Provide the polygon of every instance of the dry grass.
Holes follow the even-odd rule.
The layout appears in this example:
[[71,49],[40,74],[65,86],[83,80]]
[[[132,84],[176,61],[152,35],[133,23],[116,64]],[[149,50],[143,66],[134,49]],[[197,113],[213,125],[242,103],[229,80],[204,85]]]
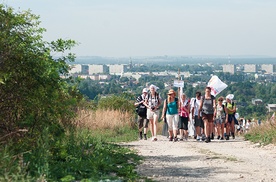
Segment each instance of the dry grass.
[[263,144],[276,144],[276,121],[274,120],[268,119],[268,120],[264,122],[259,126],[256,123],[255,127],[250,128],[250,129],[248,133],[246,133],[245,138],[250,140],[254,142],[259,142]]
[[86,128],[91,130],[98,129],[112,129],[120,127],[127,125],[132,125],[134,120],[135,119],[133,114],[128,112],[123,112],[116,110],[100,110],[100,109],[95,111],[89,110],[82,110],[78,111],[78,116],[76,120],[76,125],[81,128]]

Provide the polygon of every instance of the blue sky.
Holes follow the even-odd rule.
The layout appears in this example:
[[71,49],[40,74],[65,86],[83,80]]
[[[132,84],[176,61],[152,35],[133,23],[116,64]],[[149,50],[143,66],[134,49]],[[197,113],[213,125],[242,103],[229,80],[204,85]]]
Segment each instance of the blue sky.
[[96,56],[119,57],[152,56],[160,56],[164,55],[175,56],[206,55],[227,56],[259,55],[276,57],[276,0],[138,0],[65,0],[31,0],[3,0],[1,2],[13,7],[16,11],[20,6],[21,10],[31,9],[34,14],[40,15],[41,19],[41,26],[47,29],[44,38],[49,41],[60,38],[67,39],[73,39],[80,43],[79,45],[72,50],[78,56]]

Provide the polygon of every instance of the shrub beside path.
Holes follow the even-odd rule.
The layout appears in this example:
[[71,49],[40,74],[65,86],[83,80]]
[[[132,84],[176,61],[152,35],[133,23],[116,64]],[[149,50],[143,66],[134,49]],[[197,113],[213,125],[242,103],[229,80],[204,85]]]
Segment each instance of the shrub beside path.
[[231,182],[236,181],[240,182],[249,181],[263,181],[276,181],[276,146],[273,145],[263,146],[246,141],[241,137],[236,137],[236,140],[231,139],[228,141],[221,141],[216,139],[209,143],[201,142],[196,142],[193,138],[187,141],[169,142],[165,136],[158,136],[158,141],[152,142],[150,139],[146,140],[140,140],[122,144],[137,150],[139,155],[144,156],[145,160],[137,168],[138,175],[139,174],[155,181],[197,181],[201,182],[206,181],[227,181]]

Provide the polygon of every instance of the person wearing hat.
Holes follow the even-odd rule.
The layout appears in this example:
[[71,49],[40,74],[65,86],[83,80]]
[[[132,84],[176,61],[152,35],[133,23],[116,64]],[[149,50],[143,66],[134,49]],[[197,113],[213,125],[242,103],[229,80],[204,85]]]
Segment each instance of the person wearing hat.
[[148,94],[148,92],[147,88],[144,88],[142,91],[142,95],[138,96],[134,105],[137,109],[138,121],[139,139],[142,140],[143,138],[143,128],[144,130],[144,140],[147,140],[147,132],[149,120],[147,118],[147,109],[145,105],[145,100]]
[[178,98],[176,98],[176,92],[172,89],[171,88],[167,94],[168,96],[163,105],[162,118],[166,117],[167,122],[168,126],[169,137],[169,141],[177,141],[178,126],[179,118],[178,111],[179,105]]
[[232,94],[228,94],[226,97],[226,103],[225,105],[227,110],[228,116],[228,121],[226,125],[226,140],[229,140],[230,132],[231,130],[231,133],[234,140],[235,136],[235,120],[234,116],[235,118],[236,106],[234,102],[233,103],[234,95]]
[[159,116],[159,108],[161,104],[161,98],[159,94],[156,90],[159,88],[154,85],[150,85],[150,92],[147,96],[145,102],[145,104],[147,108],[147,119],[149,119],[150,125],[150,129],[152,136],[152,141],[157,141],[157,124]]

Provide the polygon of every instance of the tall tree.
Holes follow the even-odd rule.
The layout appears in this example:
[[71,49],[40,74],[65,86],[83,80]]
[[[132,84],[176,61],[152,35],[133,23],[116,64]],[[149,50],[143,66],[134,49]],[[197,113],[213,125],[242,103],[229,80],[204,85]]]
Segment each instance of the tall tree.
[[[69,87],[61,76],[65,76],[68,72],[68,67],[67,61],[74,61],[74,54],[64,54],[77,43],[72,40],[64,40],[60,39],[52,42],[45,42],[42,35],[45,29],[39,27],[40,22],[39,17],[33,14],[29,11],[21,11],[17,12],[11,8],[0,4],[0,96],[0,132],[3,136],[0,139],[5,140],[13,134],[11,133],[18,133],[19,130],[25,128],[28,132],[28,134],[33,136],[47,126],[54,131],[49,131],[55,133],[57,128],[62,128],[62,124],[68,121],[72,114],[72,104],[77,98],[77,93],[73,87]],[[66,55],[55,58],[51,55],[60,55]],[[76,97],[71,97],[74,92]]]

